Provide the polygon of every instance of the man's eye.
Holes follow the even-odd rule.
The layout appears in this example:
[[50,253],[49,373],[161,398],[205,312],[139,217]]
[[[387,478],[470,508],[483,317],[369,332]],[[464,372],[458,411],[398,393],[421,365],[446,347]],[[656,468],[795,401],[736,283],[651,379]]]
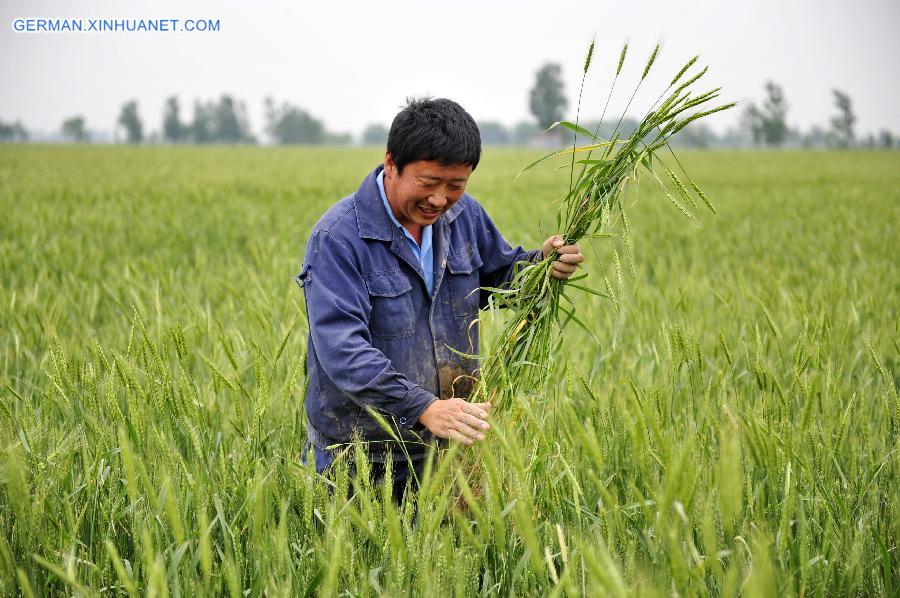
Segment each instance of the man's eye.
[[464,189],[464,187],[460,186],[449,186],[450,190],[455,191],[460,191]]

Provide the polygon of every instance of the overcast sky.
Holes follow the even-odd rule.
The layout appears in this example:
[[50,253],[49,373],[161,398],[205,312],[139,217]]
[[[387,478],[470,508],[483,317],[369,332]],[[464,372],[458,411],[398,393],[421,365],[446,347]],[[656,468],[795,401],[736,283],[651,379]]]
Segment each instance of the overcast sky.
[[[789,103],[788,125],[806,129],[813,124],[825,125],[833,111],[832,87],[849,92],[859,118],[858,134],[886,128],[900,134],[900,0],[846,0],[658,1],[484,0],[355,2],[247,0],[68,1],[2,0],[0,44],[0,121],[22,120],[28,129],[56,131],[64,117],[82,113],[90,129],[113,130],[121,103],[134,97],[147,129],[159,130],[165,97],[176,93],[188,118],[195,98],[212,99],[227,91],[246,102],[254,132],[262,131],[262,101],[267,95],[299,105],[324,121],[329,130],[359,133],[369,122],[389,123],[407,96],[428,94],[456,99],[479,121],[494,120],[510,125],[530,117],[527,98],[536,70],[547,61],[561,62],[573,119],[585,50],[596,33],[597,46],[585,90],[582,116],[595,119],[600,113],[622,43],[630,39],[628,77],[618,89],[622,107],[655,42],[662,41],[663,49],[646,94],[635,99],[638,106],[648,106],[687,59],[697,53],[709,68],[706,87],[723,86],[723,99],[760,101],[768,78],[782,85]],[[13,30],[13,19],[29,17],[219,19],[219,32],[18,33]],[[736,124],[740,110],[732,110],[706,121],[719,131]]]

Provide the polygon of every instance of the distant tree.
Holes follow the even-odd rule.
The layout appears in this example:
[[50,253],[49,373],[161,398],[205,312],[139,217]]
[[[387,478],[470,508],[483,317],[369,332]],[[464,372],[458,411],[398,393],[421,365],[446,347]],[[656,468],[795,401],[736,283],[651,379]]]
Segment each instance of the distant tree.
[[77,143],[88,142],[89,140],[89,136],[86,130],[84,117],[80,116],[73,116],[63,121],[62,126],[62,135]]
[[117,121],[119,125],[125,128],[127,142],[131,144],[140,144],[143,140],[143,125],[137,110],[137,104],[135,99],[125,103],[122,107]]
[[482,145],[506,145],[510,143],[511,139],[511,135],[505,126],[498,122],[490,121],[478,123]]
[[368,125],[363,132],[362,137],[362,143],[368,145],[373,145],[386,146],[389,133],[389,130],[383,125],[379,123],[374,123]]
[[786,122],[786,116],[788,105],[785,99],[783,89],[772,81],[768,81],[765,86],[767,96],[762,109],[763,117],[764,135],[767,145],[774,146],[781,146],[788,137],[789,131]]
[[765,138],[764,134],[763,117],[762,113],[755,103],[751,102],[744,108],[740,118],[740,127],[749,134],[753,144],[757,145],[763,143]]
[[529,103],[530,111],[535,118],[539,127],[546,129],[554,123],[563,119],[563,112],[568,104],[563,92],[562,70],[560,64],[548,63],[541,67],[536,74],[535,86],[530,90]]
[[285,102],[278,106],[270,96],[265,101],[266,124],[265,131],[279,144],[319,144],[324,142],[326,138],[325,128],[321,121],[317,120],[304,110]]
[[790,133],[786,123],[787,103],[784,97],[783,89],[772,81],[768,81],[765,86],[766,92],[766,98],[761,109],[751,102],[745,109],[742,115],[742,127],[749,132],[755,144],[763,143],[769,146],[776,147],[783,145]]
[[14,138],[18,141],[24,142],[28,141],[30,136],[27,130],[21,122],[22,121],[17,120],[13,125],[14,133]]
[[534,136],[538,134],[540,130],[538,126],[531,122],[525,121],[521,121],[512,129],[512,140],[514,144],[522,146],[530,145]]
[[195,143],[211,143],[215,141],[215,127],[213,114],[214,108],[211,102],[204,102],[199,100],[195,100],[193,114],[193,118],[190,127],[190,139]]
[[832,128],[831,133],[835,145],[840,148],[845,148],[852,147],[855,141],[854,125],[857,119],[852,107],[852,103],[848,94],[837,89],[833,89],[834,99],[838,110],[838,114],[830,120]]
[[18,120],[13,123],[7,123],[0,120],[0,142],[24,142],[28,140],[29,136],[28,132],[19,120]]
[[162,131],[164,140],[171,143],[177,143],[185,141],[190,132],[189,128],[182,123],[180,119],[180,108],[178,98],[174,95],[167,98],[164,113]]
[[894,137],[892,133],[888,130],[882,130],[879,134],[879,143],[880,147],[887,149],[891,149],[894,145]]
[[215,141],[225,143],[239,143],[256,142],[251,134],[245,106],[243,102],[237,101],[230,95],[224,94],[214,107],[212,117],[215,134]]
[[255,137],[251,134],[244,103],[237,101],[231,96],[223,93],[218,102],[212,101],[204,102],[196,100],[194,106],[193,120],[190,126],[190,138],[195,143],[256,143]]

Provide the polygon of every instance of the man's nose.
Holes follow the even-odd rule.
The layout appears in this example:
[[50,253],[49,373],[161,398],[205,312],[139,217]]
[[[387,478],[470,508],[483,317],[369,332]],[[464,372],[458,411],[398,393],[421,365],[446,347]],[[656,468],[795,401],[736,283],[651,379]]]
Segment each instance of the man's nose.
[[447,203],[447,199],[441,192],[436,192],[428,197],[428,204],[436,208],[442,208]]

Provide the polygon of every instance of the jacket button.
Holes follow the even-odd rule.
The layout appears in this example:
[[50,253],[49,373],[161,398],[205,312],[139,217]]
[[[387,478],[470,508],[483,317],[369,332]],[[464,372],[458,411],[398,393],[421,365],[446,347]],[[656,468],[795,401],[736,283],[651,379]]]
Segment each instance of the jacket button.
[[407,421],[408,420],[404,417],[401,417],[399,420],[400,425],[406,425]]

